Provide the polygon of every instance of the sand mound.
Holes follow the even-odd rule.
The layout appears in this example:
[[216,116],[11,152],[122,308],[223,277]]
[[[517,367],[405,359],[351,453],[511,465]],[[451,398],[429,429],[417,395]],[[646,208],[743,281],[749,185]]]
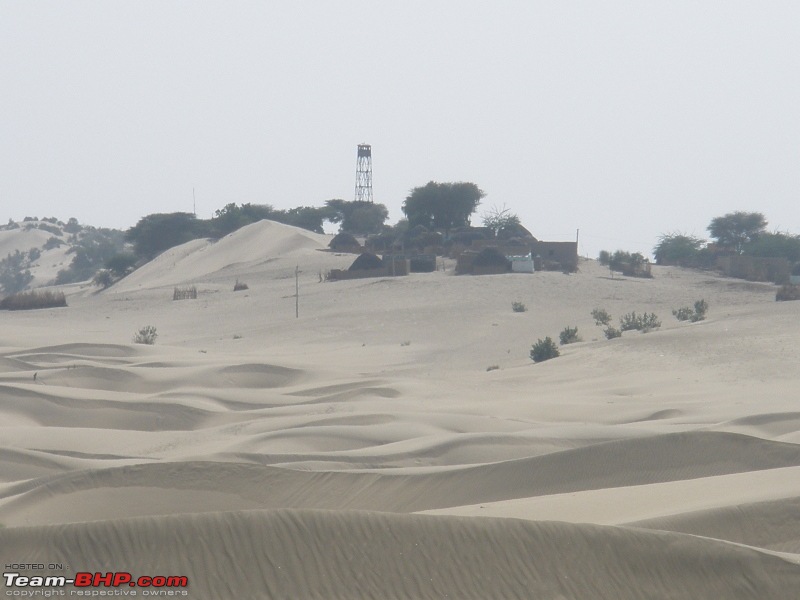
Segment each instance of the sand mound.
[[235,268],[263,264],[280,259],[286,259],[301,253],[326,248],[330,237],[268,220],[263,220],[244,227],[218,240],[194,240],[166,251],[122,280],[111,289],[115,292],[124,292],[138,289],[187,284],[203,281],[215,275],[233,274]]
[[747,548],[679,534],[581,525],[353,512],[295,511],[224,513],[0,530],[0,546],[15,548],[15,561],[36,563],[44,546],[59,555],[49,559],[68,561],[71,569],[86,571],[129,571],[135,574],[186,575],[192,598],[344,598],[533,598],[634,600],[664,598],[786,599],[796,591],[800,565]]

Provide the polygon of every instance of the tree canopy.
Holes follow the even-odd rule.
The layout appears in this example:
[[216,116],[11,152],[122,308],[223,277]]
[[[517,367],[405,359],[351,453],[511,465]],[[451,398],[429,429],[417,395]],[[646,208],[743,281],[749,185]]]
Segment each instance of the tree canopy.
[[349,233],[366,235],[380,233],[388,216],[388,210],[385,205],[366,201],[347,201],[340,199],[333,199],[326,202],[327,213],[326,217],[330,222],[340,224],[340,231]]
[[485,194],[476,184],[467,182],[441,183],[431,181],[424,186],[414,188],[404,202],[402,209],[412,227],[422,225],[429,229],[435,229],[448,231],[453,228],[470,225],[470,216],[474,213]]
[[658,243],[653,250],[653,254],[657,265],[695,266],[700,251],[704,246],[706,242],[702,239],[694,236],[678,233],[662,234]]
[[760,234],[764,233],[767,223],[763,213],[737,211],[713,219],[707,229],[720,247],[732,250],[738,254],[742,254],[746,244],[757,239]]
[[492,230],[496,237],[501,230],[507,229],[516,228],[522,225],[517,214],[513,213],[504,205],[502,209],[495,206],[491,209],[482,215],[482,221],[484,226]]
[[175,213],[158,213],[149,215],[140,219],[137,224],[126,232],[126,239],[134,244],[134,250],[137,256],[150,260],[162,252],[170,248],[208,234],[207,222],[198,221],[193,213],[177,212]]

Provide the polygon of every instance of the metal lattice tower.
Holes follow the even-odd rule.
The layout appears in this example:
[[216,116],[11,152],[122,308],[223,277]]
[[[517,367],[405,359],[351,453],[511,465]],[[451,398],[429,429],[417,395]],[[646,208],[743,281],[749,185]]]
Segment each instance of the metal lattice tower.
[[360,202],[373,202],[372,177],[372,161],[371,146],[368,144],[359,144],[357,152],[357,161],[355,191],[355,201]]

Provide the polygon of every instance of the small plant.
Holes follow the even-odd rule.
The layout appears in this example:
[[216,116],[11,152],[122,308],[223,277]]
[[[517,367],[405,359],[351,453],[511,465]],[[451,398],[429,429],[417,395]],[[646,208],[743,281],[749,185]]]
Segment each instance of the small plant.
[[404,341],[399,344],[403,347],[410,346],[411,342],[409,341]]
[[565,345],[581,341],[581,339],[578,335],[578,331],[577,327],[572,328],[567,326],[565,329],[561,331],[560,336],[559,336],[561,345]]
[[512,305],[512,310],[519,313],[522,312],[526,312],[527,308],[525,304],[521,302],[513,302]]
[[539,339],[536,344],[533,345],[529,355],[533,361],[537,363],[557,357],[560,355],[558,348],[551,338],[549,336],[543,339]]
[[63,292],[41,291],[35,290],[33,291],[16,293],[5,298],[0,302],[0,309],[5,310],[23,310],[40,309],[56,307],[67,307],[67,302]]
[[597,308],[592,310],[591,314],[595,321],[596,325],[601,326],[606,326],[610,324],[611,320],[611,315],[604,309]]
[[233,337],[234,340],[242,339],[242,336],[238,334],[234,334]]
[[492,365],[486,368],[486,370],[487,372],[495,370],[499,370],[499,365]]
[[784,285],[780,288],[776,294],[776,301],[785,301],[800,300],[800,286],[794,285],[788,284],[790,285]]
[[195,286],[184,288],[174,288],[173,300],[196,299],[197,297],[197,290]]
[[133,338],[133,342],[138,344],[142,344],[153,345],[157,337],[156,327],[151,325],[140,328]]
[[239,291],[246,290],[250,289],[247,283],[241,282],[237,279],[234,286],[233,290],[234,292]]
[[622,336],[622,331],[613,327],[614,326],[608,326],[604,331],[605,338],[610,339],[618,338]]

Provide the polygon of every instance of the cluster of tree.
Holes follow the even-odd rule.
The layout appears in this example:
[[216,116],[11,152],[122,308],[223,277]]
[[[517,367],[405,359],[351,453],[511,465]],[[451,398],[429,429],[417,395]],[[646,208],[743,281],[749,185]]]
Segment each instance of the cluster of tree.
[[127,240],[133,244],[134,253],[139,259],[150,260],[167,249],[194,239],[203,238],[220,238],[247,225],[266,219],[302,228],[322,234],[324,221],[340,224],[341,231],[357,234],[368,234],[380,232],[388,215],[388,209],[382,204],[363,202],[350,202],[338,199],[327,201],[324,207],[299,207],[288,209],[276,209],[269,205],[231,203],[216,211],[213,218],[207,220],[197,219],[194,214],[185,212],[152,214],[144,217],[126,233]]
[[738,211],[714,218],[707,229],[713,242],[709,244],[706,240],[695,236],[678,233],[671,233],[660,236],[659,241],[653,250],[656,264],[673,265],[693,267],[711,267],[717,256],[728,254],[736,254],[756,257],[785,258],[792,263],[800,262],[800,236],[782,232],[766,232],[768,222],[762,213]]
[[9,295],[14,294],[24,289],[30,282],[33,278],[30,269],[31,264],[37,259],[40,253],[36,248],[29,251],[21,252],[17,250],[12,254],[8,254],[6,258],[0,260],[0,286],[5,294]]
[[70,238],[71,245],[67,253],[74,254],[68,267],[59,271],[55,280],[55,284],[64,284],[89,280],[114,256],[124,251],[125,243],[124,233],[118,230],[78,225],[78,230],[74,232]]
[[476,184],[467,182],[441,183],[431,181],[425,186],[414,188],[401,207],[412,228],[419,225],[424,226],[426,229],[444,231],[447,235],[451,229],[469,226],[471,217],[485,194]]

